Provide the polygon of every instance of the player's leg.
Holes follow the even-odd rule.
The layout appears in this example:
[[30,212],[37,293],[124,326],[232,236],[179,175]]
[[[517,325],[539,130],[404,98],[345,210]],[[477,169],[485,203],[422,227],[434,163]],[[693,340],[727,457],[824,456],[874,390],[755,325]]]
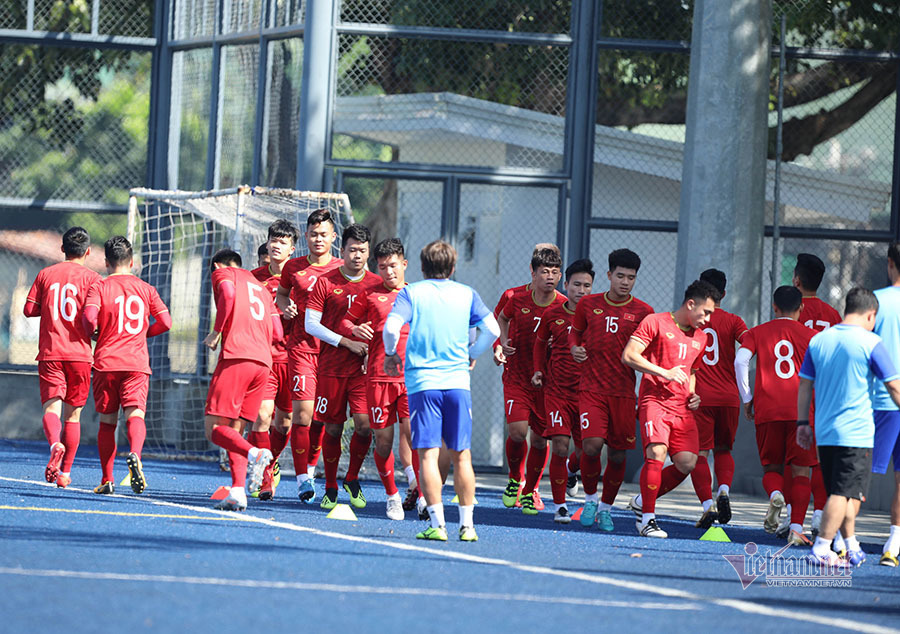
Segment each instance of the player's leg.
[[[315,500],[315,467],[321,453],[323,424],[314,424],[317,386],[317,354],[302,353],[292,349],[289,351],[288,372],[288,380],[292,405],[292,416],[289,440],[292,448],[292,460],[295,472],[299,499],[306,504]],[[275,450],[280,440],[275,436],[270,439]],[[311,433],[314,425],[316,432]]]
[[116,430],[119,406],[118,373],[98,371],[94,373],[93,391],[96,411],[99,415],[99,422],[97,440],[98,450],[101,466],[101,483],[93,492],[100,494],[110,494],[114,492],[115,483],[113,470],[116,451]]
[[542,434],[541,424],[531,425],[530,432],[530,448],[528,452],[526,463],[526,478],[520,499],[523,513],[528,514],[535,514],[543,508],[543,503],[538,509],[538,503],[539,496],[537,490],[538,485],[548,460],[549,452],[549,444]]
[[441,406],[441,437],[454,468],[454,486],[458,499],[460,523],[458,535],[460,541],[469,542],[477,541],[478,537],[474,527],[475,476],[471,461],[471,439],[472,429],[471,406],[471,394],[469,390],[455,389],[444,391]]
[[359,482],[359,472],[371,446],[373,437],[367,405],[365,376],[358,376],[351,379],[348,389],[348,402],[354,425],[354,431],[349,442],[349,463],[343,486],[350,496],[351,504],[358,508],[364,508],[367,503]]
[[437,390],[431,390],[409,394],[412,446],[413,450],[418,452],[420,461],[419,486],[425,499],[430,526],[416,535],[417,539],[426,539],[442,541],[448,540],[441,498],[442,481],[438,461],[442,439],[442,404],[444,392]]
[[813,557],[818,561],[831,565],[835,565],[840,561],[838,556],[832,549],[832,543],[845,520],[847,513],[848,497],[841,492],[842,481],[844,477],[842,461],[844,448],[831,446],[818,446],[818,453],[823,476],[828,496],[827,501],[824,506],[819,533],[816,538],[811,550]]
[[45,470],[45,478],[47,482],[56,482],[61,467],[65,452],[65,446],[61,441],[62,427],[63,399],[66,395],[66,381],[62,362],[38,361],[39,388],[42,406],[42,427],[50,449],[50,455]]
[[712,494],[712,475],[708,462],[708,456],[714,445],[715,415],[715,408],[702,406],[694,413],[699,439],[699,445],[700,451],[697,458],[697,464],[690,475],[694,490],[701,504],[703,511],[701,518],[696,523],[697,528],[708,529],[717,518],[717,512],[713,505]]
[[[418,486],[419,456],[412,448],[409,416],[400,416],[400,436],[398,444],[399,456],[403,465],[408,484],[406,495],[401,506],[406,512],[417,507],[417,502],[422,496]],[[404,394],[405,411],[408,412],[408,396]]]
[[143,446],[146,438],[145,412],[140,405],[125,405],[123,409],[127,424],[126,430],[130,448],[126,461],[130,476],[130,485],[134,493],[139,494],[146,490],[147,482],[143,471],[141,458]]
[[[120,385],[120,404],[124,411],[127,425],[126,429],[130,452],[128,459],[129,467],[134,477],[133,463],[140,471],[140,460],[146,437],[145,413],[149,386],[149,374],[137,372],[127,372],[122,378]],[[132,488],[136,493],[142,491],[144,484],[132,481]]]
[[763,472],[762,485],[769,499],[769,505],[764,520],[764,528],[766,532],[772,534],[777,530],[781,512],[785,505],[783,478],[785,447],[784,427],[781,422],[774,421],[757,424],[755,429],[758,451]]
[[895,454],[894,471],[895,488],[891,508],[891,524],[889,537],[884,545],[880,564],[897,568],[900,552],[900,465]]
[[582,441],[582,450],[580,462],[580,469],[585,501],[581,514],[580,521],[583,526],[592,526],[596,520],[599,503],[598,487],[601,476],[601,454],[608,435],[610,414],[608,401],[590,392],[579,392],[579,424]]
[[[668,534],[657,526],[655,515],[655,509],[657,496],[661,483],[662,468],[667,455],[667,447],[665,442],[650,442],[666,437],[668,433],[655,429],[651,429],[646,433],[642,432],[643,440],[645,444],[645,461],[640,474],[640,494],[632,499],[629,506],[639,516],[636,525],[639,534],[649,537],[666,538]],[[654,427],[666,427],[661,423],[652,425]]]
[[527,438],[528,434],[528,420],[530,413],[530,399],[528,393],[514,385],[504,382],[504,391],[505,411],[507,426],[506,457],[509,468],[509,479],[502,497],[503,505],[509,508],[515,506],[519,498],[520,491],[524,484],[526,465],[526,457],[528,453]]
[[636,447],[636,400],[631,397],[606,397],[608,411],[607,450],[607,464],[603,474],[602,494],[598,508],[597,521],[601,529],[610,531],[614,529],[611,514],[611,509],[625,477],[626,461],[626,451]]
[[[273,380],[271,372],[270,374],[263,399],[256,417],[250,426],[250,431],[247,438],[248,442],[256,447],[271,450],[270,433],[275,412],[275,403],[271,389]],[[273,453],[273,461],[267,466],[259,489],[254,491],[251,487],[250,493],[252,497],[259,497],[265,500],[272,498],[272,471],[275,458]]]
[[66,392],[63,399],[62,416],[62,428],[61,441],[65,448],[65,452],[56,481],[58,488],[64,488],[71,483],[71,470],[79,447],[81,434],[80,418],[82,410],[90,394],[91,362],[64,362],[63,367],[66,378]]
[[718,407],[720,414],[716,418],[714,436],[714,468],[718,490],[716,494],[716,506],[719,524],[727,524],[732,516],[730,501],[730,488],[732,484],[735,470],[735,464],[732,454],[733,445],[739,421],[740,408],[729,406]]
[[566,465],[570,443],[570,435],[558,433],[554,429],[554,434],[551,438],[551,454],[549,470],[551,485],[552,498],[554,506],[554,522],[568,524],[571,520],[566,501],[566,485],[568,476]]
[[342,451],[341,439],[345,422],[347,418],[347,379],[327,376],[318,376],[314,418],[324,424],[324,433],[322,439],[322,454],[324,463],[325,481],[325,492],[319,506],[326,510],[332,509],[337,503],[338,488],[337,474]]
[[787,540],[793,545],[812,544],[803,534],[803,526],[811,495],[810,474],[811,468],[792,462],[784,468],[790,469],[792,474],[791,488],[788,492],[790,501],[790,531]]

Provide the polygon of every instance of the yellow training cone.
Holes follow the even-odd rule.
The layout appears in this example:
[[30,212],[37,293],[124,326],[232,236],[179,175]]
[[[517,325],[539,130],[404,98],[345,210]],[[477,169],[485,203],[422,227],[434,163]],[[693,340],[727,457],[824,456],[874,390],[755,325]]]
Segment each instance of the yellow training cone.
[[332,519],[354,521],[358,519],[357,517],[349,505],[345,504],[338,504],[327,514],[326,518]]
[[131,479],[130,470],[126,475],[124,479],[119,483],[119,486],[122,487],[130,486],[131,482]]
[[722,528],[717,526],[712,526],[698,539],[705,541],[722,542],[731,542],[730,539]]

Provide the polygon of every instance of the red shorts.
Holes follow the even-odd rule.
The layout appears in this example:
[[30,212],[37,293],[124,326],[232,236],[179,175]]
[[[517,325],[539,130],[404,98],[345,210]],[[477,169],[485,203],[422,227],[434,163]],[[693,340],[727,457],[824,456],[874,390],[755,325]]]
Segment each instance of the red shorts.
[[579,415],[578,398],[577,392],[568,394],[548,389],[544,394],[544,402],[546,415],[545,419],[547,424],[544,429],[544,438],[550,438],[557,435],[572,437],[577,447],[581,445],[582,432]]
[[274,400],[276,407],[284,412],[290,413],[292,410],[292,393],[288,365],[287,363],[274,363],[269,374],[267,382],[263,394],[263,401]]
[[506,419],[507,424],[523,421],[527,421],[530,428],[538,434],[543,436],[544,423],[543,391],[531,388],[527,388],[511,383],[503,383]]
[[93,390],[96,411],[101,414],[112,414],[117,413],[120,407],[125,408],[135,407],[146,412],[146,406],[149,384],[149,374],[133,371],[95,371]]
[[756,437],[760,460],[763,466],[769,465],[790,464],[798,466],[810,467],[818,464],[816,446],[814,440],[810,449],[803,449],[796,443],[796,421],[774,421],[756,424]]
[[579,409],[583,438],[603,438],[611,450],[626,450],[635,448],[636,434],[635,424],[636,418],[636,398],[629,396],[605,396],[594,392],[580,391],[579,396]]
[[337,377],[323,376],[319,378],[315,400],[313,419],[326,424],[344,424],[348,417],[346,412],[349,404],[350,415],[368,413],[366,394],[366,378],[364,374],[350,377]]
[[292,400],[301,401],[313,401],[316,395],[317,387],[317,375],[318,357],[317,353],[301,352],[290,349],[288,354],[289,386]]
[[739,408],[732,406],[701,406],[693,413],[697,426],[701,451],[711,450],[718,446],[725,446],[730,450],[733,446],[735,436],[739,421]]
[[256,421],[270,373],[270,368],[261,363],[242,359],[231,359],[229,360],[219,360],[210,382],[205,411],[207,415],[217,416],[231,420],[241,418],[247,421]]
[[58,397],[64,402],[76,408],[81,407],[86,403],[90,391],[91,363],[80,361],[38,361],[38,369],[41,404]]
[[370,419],[370,425],[372,429],[382,429],[392,426],[402,418],[408,419],[410,415],[406,387],[404,382],[373,381],[366,381],[366,397]]
[[638,416],[641,427],[642,446],[645,450],[649,444],[660,443],[666,445],[669,456],[684,451],[699,454],[699,438],[696,423],[692,414],[688,413],[679,415],[664,410],[658,403],[650,402],[639,405]]

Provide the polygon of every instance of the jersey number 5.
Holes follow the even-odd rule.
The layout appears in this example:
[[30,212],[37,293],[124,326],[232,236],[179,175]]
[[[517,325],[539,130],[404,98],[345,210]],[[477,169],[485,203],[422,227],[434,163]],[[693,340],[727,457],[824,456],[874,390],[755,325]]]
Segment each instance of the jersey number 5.
[[248,295],[250,307],[250,313],[252,318],[258,321],[264,320],[265,315],[265,305],[261,298],[256,295],[257,292],[263,292],[263,288],[251,282],[247,282]]

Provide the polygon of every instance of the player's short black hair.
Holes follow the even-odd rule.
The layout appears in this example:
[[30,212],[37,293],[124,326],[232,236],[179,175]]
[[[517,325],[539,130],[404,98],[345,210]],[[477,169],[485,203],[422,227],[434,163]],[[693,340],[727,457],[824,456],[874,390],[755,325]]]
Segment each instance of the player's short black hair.
[[702,280],[695,280],[685,290],[683,302],[686,302],[692,299],[697,302],[702,302],[708,299],[712,299],[717,304],[722,298],[721,292],[714,286],[710,283]]
[[307,230],[314,226],[315,226],[324,222],[329,222],[332,226],[332,228],[336,228],[336,223],[330,210],[326,208],[321,208],[309,213],[306,224]]
[[362,243],[370,242],[371,236],[369,229],[364,225],[358,223],[354,223],[345,228],[342,235],[342,245],[346,246],[348,240],[352,239]]
[[585,258],[573,262],[565,269],[565,281],[568,282],[574,274],[585,273],[589,274],[592,280],[595,278],[595,272],[593,268],[592,260]]
[[435,240],[424,247],[420,254],[421,265],[424,277],[428,279],[448,279],[452,274],[456,264],[457,258],[457,253],[454,247],[448,243],[441,240]]
[[258,247],[257,252],[258,257],[261,257],[265,255],[268,255],[268,245],[267,243],[263,243]]
[[396,255],[403,259],[405,258],[405,251],[402,241],[398,238],[390,238],[383,240],[376,245],[374,251],[374,256],[376,260]]
[[699,277],[700,280],[708,282],[718,289],[723,294],[725,293],[727,280],[724,272],[718,269],[710,268],[702,272]]
[[878,300],[873,291],[866,288],[860,287],[854,287],[848,293],[845,302],[845,308],[844,315],[855,314],[863,314],[872,310],[878,311],[879,304]]
[[299,229],[291,222],[284,219],[278,219],[271,224],[268,228],[267,239],[288,237],[292,240],[292,245],[296,245],[299,240]]
[[887,254],[889,259],[893,262],[896,269],[900,272],[900,242],[896,241],[892,241],[889,245]]
[[609,253],[608,258],[608,271],[612,272],[618,267],[625,269],[631,269],[636,272],[640,269],[641,263],[640,257],[634,252],[624,248],[615,250]]
[[110,238],[106,241],[104,246],[105,252],[105,257],[109,265],[115,267],[129,262],[133,256],[132,244],[123,236],[118,235]]
[[553,268],[562,268],[562,261],[558,251],[556,251],[550,248],[544,248],[533,254],[531,260],[531,270],[534,271],[542,267]]
[[79,226],[75,226],[68,229],[62,236],[62,248],[67,258],[79,258],[85,255],[90,245],[90,236],[86,229]]
[[776,307],[784,313],[792,313],[798,310],[802,304],[802,294],[800,290],[792,286],[784,285],[777,288],[773,294],[773,302]]
[[797,255],[797,263],[794,269],[794,274],[799,280],[803,288],[808,291],[815,292],[819,287],[824,276],[826,266],[823,261],[815,255],[807,253],[801,253]]
[[210,266],[211,270],[215,270],[215,264],[223,264],[227,266],[233,266],[242,267],[242,259],[239,253],[231,249],[223,248],[216,252],[212,257]]

